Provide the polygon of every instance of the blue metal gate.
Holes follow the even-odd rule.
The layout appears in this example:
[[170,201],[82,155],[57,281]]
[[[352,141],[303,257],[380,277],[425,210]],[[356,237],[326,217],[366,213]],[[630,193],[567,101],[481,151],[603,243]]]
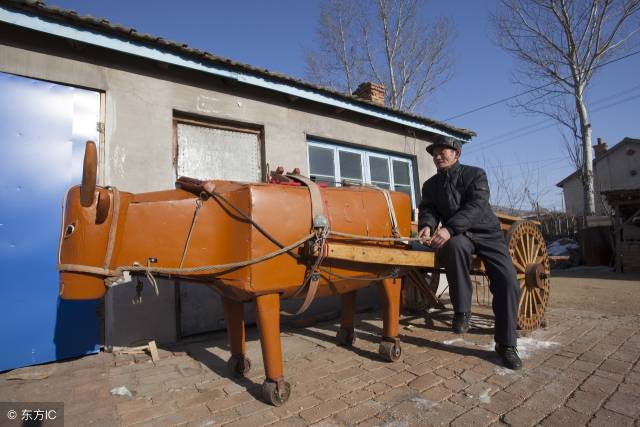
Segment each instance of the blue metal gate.
[[100,327],[97,312],[99,301],[61,301],[58,296],[57,254],[62,201],[67,188],[80,181],[84,141],[98,138],[96,125],[99,120],[100,94],[96,92],[0,73],[0,347],[0,371],[97,352],[99,348]]

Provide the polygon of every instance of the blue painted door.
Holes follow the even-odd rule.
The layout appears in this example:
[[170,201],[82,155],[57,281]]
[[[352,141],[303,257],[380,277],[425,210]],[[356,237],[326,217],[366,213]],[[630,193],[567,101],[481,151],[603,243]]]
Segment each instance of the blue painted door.
[[97,352],[99,348],[100,325],[97,314],[98,301],[61,301],[58,296],[57,250],[60,228],[62,200],[67,189],[80,181],[84,143],[87,139],[98,140],[97,125],[99,120],[100,94],[96,92],[0,73],[0,348],[0,371]]

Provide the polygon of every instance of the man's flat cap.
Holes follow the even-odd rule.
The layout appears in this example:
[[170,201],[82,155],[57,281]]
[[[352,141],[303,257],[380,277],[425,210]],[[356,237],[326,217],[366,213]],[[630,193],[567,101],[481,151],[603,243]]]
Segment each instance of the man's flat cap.
[[436,147],[441,146],[453,149],[459,152],[461,152],[462,145],[460,141],[452,137],[445,136],[435,141],[425,149],[431,155],[433,155],[433,151]]

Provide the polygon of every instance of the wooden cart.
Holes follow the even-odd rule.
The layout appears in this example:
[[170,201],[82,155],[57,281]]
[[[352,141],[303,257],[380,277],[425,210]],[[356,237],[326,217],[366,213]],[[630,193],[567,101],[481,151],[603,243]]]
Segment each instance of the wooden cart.
[[[550,264],[545,242],[537,222],[498,213],[502,229],[506,238],[521,290],[518,312],[518,328],[522,330],[532,330],[537,328],[544,322],[550,287]],[[393,248],[367,247],[329,242],[328,257],[356,262],[400,265],[410,267],[403,278],[405,282],[417,287],[432,307],[445,308],[436,296],[441,274],[445,271],[435,252],[425,252]],[[479,258],[473,257],[472,275],[486,275],[485,267]]]

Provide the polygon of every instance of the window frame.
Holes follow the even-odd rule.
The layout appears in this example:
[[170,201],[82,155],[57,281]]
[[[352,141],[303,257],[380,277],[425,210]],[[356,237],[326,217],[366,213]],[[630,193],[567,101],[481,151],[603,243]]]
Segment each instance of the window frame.
[[[332,150],[333,152],[334,169],[335,173],[334,180],[334,185],[337,187],[341,186],[342,177],[341,172],[339,155],[340,151],[355,153],[360,155],[363,181],[364,183],[371,184],[370,163],[370,157],[385,159],[387,162],[389,174],[389,183],[391,191],[397,191],[396,186],[393,168],[393,161],[398,161],[406,164],[409,169],[409,184],[411,191],[411,199],[412,209],[415,209],[417,205],[417,192],[414,181],[414,161],[410,158],[397,155],[391,152],[378,151],[362,148],[349,147],[334,143],[324,142],[313,139],[307,140],[307,169],[311,176],[311,164],[309,147],[315,147]],[[406,184],[396,184],[398,185],[406,187]],[[349,178],[343,178],[348,180],[354,180]]]

